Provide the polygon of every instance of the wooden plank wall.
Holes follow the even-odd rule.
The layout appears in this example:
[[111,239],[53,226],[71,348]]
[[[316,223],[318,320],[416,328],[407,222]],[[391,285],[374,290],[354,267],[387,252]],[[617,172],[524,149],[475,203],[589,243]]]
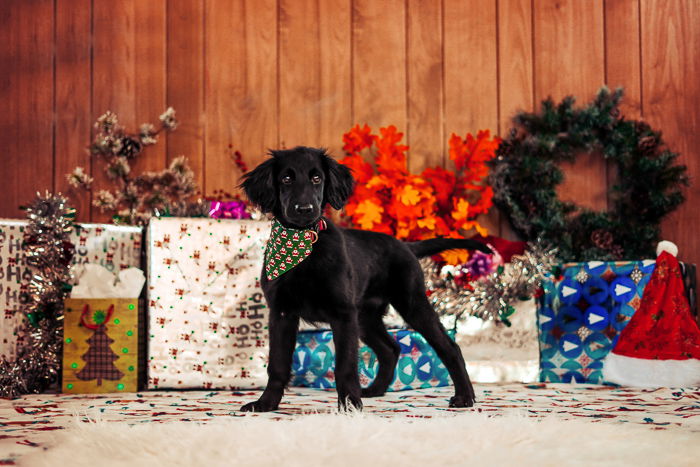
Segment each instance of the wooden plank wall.
[[[241,149],[250,167],[264,159],[266,149],[300,144],[326,146],[340,157],[343,133],[355,123],[367,123],[374,128],[392,123],[407,133],[412,171],[446,163],[447,137],[487,128],[506,135],[515,110],[533,110],[547,95],[557,99],[573,94],[586,103],[601,85],[626,87],[625,115],[644,119],[661,130],[672,149],[680,152],[693,178],[700,174],[700,3],[694,0],[263,0],[0,0],[0,145],[2,149],[0,217],[22,217],[18,207],[39,190],[68,191],[65,174],[77,165],[86,167],[96,179],[96,189],[107,185],[99,164],[83,150],[92,137],[92,122],[107,109],[117,112],[122,123],[135,130],[141,122],[154,121],[168,104],[176,109],[182,126],[147,152],[134,170],[158,170],[179,154],[188,156],[203,193],[235,187],[240,176],[229,157],[233,149]],[[607,207],[606,188],[613,181],[612,171],[595,154],[581,157],[568,171],[560,196],[600,209]],[[700,217],[692,207],[700,200],[697,184],[688,189],[688,202],[664,223],[664,236],[679,243],[684,260],[700,263]],[[104,221],[105,217],[90,206],[90,194],[72,194],[81,220]],[[495,211],[483,221],[497,234],[511,236],[506,220]]]

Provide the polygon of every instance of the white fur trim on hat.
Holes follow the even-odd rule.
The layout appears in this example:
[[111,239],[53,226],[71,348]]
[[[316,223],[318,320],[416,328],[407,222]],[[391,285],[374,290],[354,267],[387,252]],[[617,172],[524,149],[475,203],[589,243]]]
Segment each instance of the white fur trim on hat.
[[661,360],[643,359],[618,355],[611,352],[604,360],[603,369],[603,381],[626,386],[655,388],[662,387],[691,387],[700,386],[700,360],[696,359],[676,360]]
[[657,257],[664,251],[668,252],[675,257],[677,257],[678,251],[678,247],[672,242],[665,240],[658,242],[656,251]]

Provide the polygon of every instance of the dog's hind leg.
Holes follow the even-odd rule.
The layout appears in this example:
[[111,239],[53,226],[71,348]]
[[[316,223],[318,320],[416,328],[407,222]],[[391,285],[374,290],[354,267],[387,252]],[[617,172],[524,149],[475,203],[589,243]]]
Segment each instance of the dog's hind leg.
[[392,304],[407,323],[411,327],[422,335],[433,348],[449,372],[455,387],[455,396],[450,399],[449,407],[472,407],[475,401],[475,394],[466,369],[465,363],[458,345],[449,338],[437,315],[424,294],[422,282],[419,287],[412,288],[410,293],[397,294]]
[[383,305],[380,310],[375,309],[364,311],[360,316],[360,325],[361,339],[373,350],[377,357],[378,361],[378,369],[376,377],[369,387],[362,389],[362,397],[375,397],[384,395],[393,378],[400,351],[400,346],[388,333],[382,321],[382,312],[387,306]]

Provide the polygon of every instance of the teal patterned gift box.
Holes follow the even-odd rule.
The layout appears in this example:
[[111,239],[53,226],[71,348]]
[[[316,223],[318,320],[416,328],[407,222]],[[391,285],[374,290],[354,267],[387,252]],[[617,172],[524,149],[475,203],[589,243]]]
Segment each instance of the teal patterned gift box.
[[[396,370],[388,391],[395,391],[444,386],[451,384],[448,372],[433,349],[420,334],[411,330],[389,330],[390,335],[399,343],[401,350]],[[299,331],[293,359],[293,367],[292,386],[326,389],[335,387],[334,371],[335,365],[335,352],[331,331],[321,330],[317,331]],[[369,347],[362,345],[359,351],[359,363],[360,383],[365,388],[374,380],[378,367],[376,356]],[[448,331],[449,336],[454,340],[454,331]]]
[[[643,292],[655,267],[655,260],[634,261],[569,263],[563,265],[561,274],[557,277],[549,277],[543,282],[544,294],[538,301],[537,315],[540,352],[540,382],[603,383],[602,376],[603,360],[616,344],[620,334],[640,305]],[[693,310],[695,305],[695,265],[682,264],[686,291]]]

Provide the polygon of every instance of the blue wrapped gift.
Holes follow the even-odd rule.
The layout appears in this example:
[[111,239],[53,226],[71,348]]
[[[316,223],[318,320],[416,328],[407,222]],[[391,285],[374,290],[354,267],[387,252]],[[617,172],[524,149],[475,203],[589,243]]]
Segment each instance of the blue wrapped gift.
[[[447,370],[432,348],[418,332],[405,329],[389,331],[390,335],[400,344],[401,351],[393,379],[387,391],[396,391],[443,386],[452,384]],[[293,358],[293,367],[292,386],[319,388],[335,388],[334,370],[335,366],[335,351],[332,338],[332,331],[320,330],[318,331],[302,331],[298,333],[297,342]],[[365,388],[374,380],[378,367],[376,356],[369,347],[362,345],[359,351],[359,363],[360,383]],[[449,336],[454,340],[454,331],[448,331]]]
[[[644,289],[655,267],[655,260],[634,261],[570,263],[564,264],[560,277],[548,277],[543,283],[544,295],[539,299],[537,312],[540,353],[540,382],[603,383],[602,376],[603,360],[616,344],[620,334],[640,305]],[[695,265],[682,265],[686,289],[693,310],[695,303]]]

